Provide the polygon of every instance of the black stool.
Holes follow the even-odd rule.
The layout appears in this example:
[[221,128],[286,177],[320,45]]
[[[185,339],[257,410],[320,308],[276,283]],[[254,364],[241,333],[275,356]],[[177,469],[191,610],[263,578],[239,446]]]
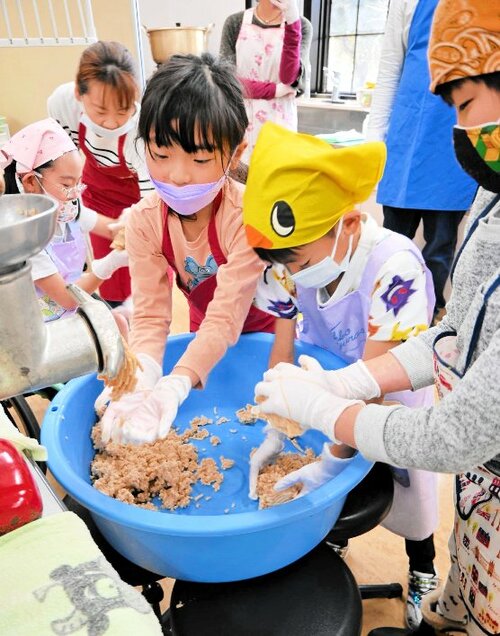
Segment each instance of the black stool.
[[[392,475],[390,469],[386,464],[376,463],[368,475],[349,494],[339,517],[334,527],[324,540],[335,544],[365,533],[378,526],[388,513],[392,504],[394,488]],[[361,585],[359,589],[363,599],[376,598],[400,598],[403,592],[402,586],[398,583],[375,585]]]
[[360,636],[362,615],[361,600],[356,583],[349,569],[340,557],[325,544],[320,544],[314,550],[294,563],[273,573],[252,579],[230,583],[206,584],[178,581],[174,584],[170,606],[170,629],[173,636],[323,636]]

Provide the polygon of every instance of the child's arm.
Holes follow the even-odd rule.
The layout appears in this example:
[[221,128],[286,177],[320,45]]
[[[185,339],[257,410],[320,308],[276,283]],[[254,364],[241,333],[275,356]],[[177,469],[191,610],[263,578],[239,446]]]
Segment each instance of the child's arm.
[[[93,271],[84,274],[77,280],[75,284],[88,293],[91,294],[102,284],[103,280],[110,278],[115,271],[121,267],[126,266],[128,261],[128,257],[126,252],[119,252],[113,249],[107,256],[92,262]],[[65,309],[73,309],[78,306],[74,298],[66,289],[66,283],[63,277],[58,273],[54,273],[35,280],[36,286],[59,305]]]
[[[67,291],[64,279],[58,272],[35,281],[36,286],[45,294],[63,308],[68,310],[75,309],[78,305],[73,296]],[[87,273],[77,280],[75,284],[88,293],[91,294],[102,284],[102,280],[92,273]]]
[[294,363],[294,345],[296,325],[296,319],[277,318],[275,324],[275,337],[269,360],[269,369],[281,362]]
[[129,266],[132,282],[132,295],[134,310],[129,338],[129,343],[134,353],[146,353],[162,366],[163,355],[170,327],[172,312],[172,292],[168,276],[168,264],[162,253],[163,219],[157,195],[151,194],[133,207],[127,220],[125,240],[129,258]]

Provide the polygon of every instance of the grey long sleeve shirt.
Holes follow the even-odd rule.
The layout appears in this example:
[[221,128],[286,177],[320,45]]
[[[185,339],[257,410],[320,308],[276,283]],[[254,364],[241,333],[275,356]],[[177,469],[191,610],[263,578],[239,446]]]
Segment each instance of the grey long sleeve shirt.
[[[483,464],[500,476],[500,287],[489,298],[478,341],[473,353],[472,362],[462,379],[457,382],[453,391],[433,407],[416,409],[397,406],[368,405],[358,416],[355,426],[356,445],[367,458],[400,466],[418,468],[438,472],[459,473]],[[454,274],[452,295],[447,306],[447,314],[439,325],[409,340],[391,351],[408,373],[414,390],[433,383],[433,342],[438,334],[451,330],[457,331],[457,345],[460,352],[457,368],[462,373],[477,317],[483,303],[483,292],[500,274],[500,203],[497,203],[486,218],[482,219],[462,252]],[[480,189],[471,208],[467,231],[475,219],[494,197],[492,193]]]

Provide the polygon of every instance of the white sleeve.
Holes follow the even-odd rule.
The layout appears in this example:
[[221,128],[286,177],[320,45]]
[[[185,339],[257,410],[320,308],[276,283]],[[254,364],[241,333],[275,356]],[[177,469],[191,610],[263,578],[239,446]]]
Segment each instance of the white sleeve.
[[137,174],[137,175],[141,198],[155,189],[150,180],[145,161],[145,146],[143,140],[136,138],[137,131],[135,130],[127,135],[124,151],[126,162]]
[[372,100],[368,122],[367,139],[371,141],[384,140],[387,132],[391,112],[394,100],[398,87],[407,47],[408,26],[405,11],[406,0],[391,0],[385,31],[376,85]]
[[70,82],[58,86],[49,97],[47,101],[47,107],[48,115],[56,120],[66,131],[70,136],[75,145],[79,146],[78,132],[81,110],[81,106],[75,96],[75,86],[74,82]]
[[266,267],[259,279],[254,300],[254,305],[261,310],[274,316],[279,318],[292,319],[296,318],[298,312],[297,305],[295,287],[284,266],[278,264]]
[[87,233],[91,232],[94,228],[97,222],[98,218],[97,212],[87,207],[86,208],[82,203],[81,207],[80,212],[78,219],[82,232]]
[[42,278],[58,273],[58,269],[50,257],[46,250],[42,250],[41,252],[29,259],[32,268],[31,272],[32,280],[36,281]]
[[409,250],[404,250],[392,255],[380,269],[376,279],[371,303],[368,329],[369,333],[369,339],[384,342],[404,341],[428,328],[429,304],[427,296],[426,283],[427,274],[424,268]]

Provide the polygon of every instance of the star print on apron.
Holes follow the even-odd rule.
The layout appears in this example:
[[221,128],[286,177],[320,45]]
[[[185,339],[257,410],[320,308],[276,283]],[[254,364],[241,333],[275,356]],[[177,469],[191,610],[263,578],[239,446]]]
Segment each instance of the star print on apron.
[[[368,324],[372,293],[380,267],[394,254],[403,250],[410,250],[426,272],[426,287],[428,310],[428,321],[430,322],[435,300],[432,278],[419,251],[411,241],[397,233],[391,233],[371,250],[358,288],[337,301],[319,307],[317,300],[317,290],[303,288],[297,285],[298,304],[304,318],[299,324],[300,340],[319,346],[332,352],[350,364],[362,358],[368,336]],[[382,524],[391,531],[410,540],[423,540],[432,534],[438,524],[437,476],[431,472],[414,469],[401,469],[393,467],[394,493],[392,508]],[[427,406],[433,404],[433,388],[429,387],[414,392],[409,391],[387,394],[385,400],[396,401],[410,407]]]
[[[485,465],[455,476],[455,502],[457,515],[454,526],[454,543],[458,560],[460,592],[470,618],[485,634],[496,635],[500,633],[500,477],[491,472]],[[482,290],[483,301],[477,316],[462,372],[456,366],[460,353],[457,347],[456,333],[451,331],[440,334],[434,341],[433,356],[435,383],[440,399],[445,400],[470,367],[481,329],[489,297],[500,287],[500,273]],[[485,217],[498,201],[497,196],[477,218],[469,230],[455,261],[455,265],[465,246],[476,229],[480,219]]]
[[[284,22],[280,27],[272,28],[263,28],[252,23],[254,9],[250,8],[244,12],[242,23],[236,44],[236,63],[238,76],[249,80],[256,81],[280,83],[279,72],[284,35]],[[248,163],[262,125],[269,120],[293,131],[297,131],[297,108],[294,94],[284,97],[275,97],[271,99],[245,99],[245,103],[249,124],[246,135],[248,145],[241,160]]]

